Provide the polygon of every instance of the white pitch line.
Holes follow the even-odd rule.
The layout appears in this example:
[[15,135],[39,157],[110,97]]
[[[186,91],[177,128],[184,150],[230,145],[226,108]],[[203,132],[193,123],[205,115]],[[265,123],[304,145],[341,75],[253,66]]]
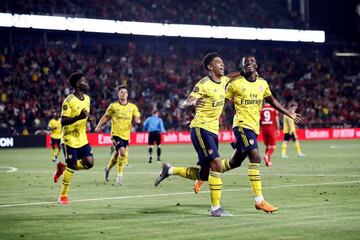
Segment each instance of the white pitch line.
[[0,166],[0,168],[9,169],[4,172],[10,173],[18,171],[19,170],[15,167],[10,167]]
[[[71,201],[72,203],[77,202],[86,202],[97,201],[112,200],[131,199],[140,198],[161,197],[166,196],[183,195],[187,195],[194,194],[194,192],[177,192],[173,193],[152,194],[144,195],[123,196],[115,197],[97,198],[83,199],[73,200]],[[320,186],[321,185],[336,185],[356,183],[360,183],[360,179],[359,181],[336,182],[315,183],[307,184],[282,185],[278,186],[262,187],[265,189],[289,188],[296,187]],[[6,205],[0,205],[0,208],[15,207],[23,206],[46,205],[53,205],[58,203],[56,202],[35,202],[33,203],[10,204]],[[246,190],[246,191],[251,189],[249,188],[243,188],[239,189],[227,189],[221,190],[224,192],[233,192]],[[209,193],[209,191],[201,191],[204,193]]]

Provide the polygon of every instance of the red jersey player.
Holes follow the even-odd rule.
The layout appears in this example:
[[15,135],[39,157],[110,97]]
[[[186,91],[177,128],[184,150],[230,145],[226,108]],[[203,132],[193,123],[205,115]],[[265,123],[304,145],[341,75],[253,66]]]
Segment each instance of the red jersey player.
[[270,104],[266,103],[265,103],[262,108],[260,114],[260,124],[261,128],[260,133],[261,131],[264,141],[264,143],[266,147],[264,159],[266,166],[271,167],[272,163],[270,158],[276,148],[276,138],[279,134],[279,129],[280,129],[278,113]]

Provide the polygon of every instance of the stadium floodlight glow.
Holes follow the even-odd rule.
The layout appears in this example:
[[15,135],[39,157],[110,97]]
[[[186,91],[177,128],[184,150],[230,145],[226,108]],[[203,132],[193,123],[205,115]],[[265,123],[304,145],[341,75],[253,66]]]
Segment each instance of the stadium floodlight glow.
[[336,51],[335,56],[340,57],[356,57],[360,56],[360,53],[350,52],[337,52]]
[[325,32],[323,31],[305,30],[300,30],[300,32],[299,41],[304,42],[317,42],[321,43],[325,42]]
[[4,27],[12,27],[13,25],[13,15],[8,13],[0,13],[0,25]]
[[299,41],[299,30],[285,29],[273,29],[259,28],[257,33],[258,35],[257,39],[260,40],[264,40],[283,41]]
[[37,29],[62,30],[79,31],[105,33],[115,33],[154,36],[184,37],[203,38],[231,39],[248,40],[288,41],[301,42],[325,42],[325,31],[286,29],[254,28],[237,27],[223,26],[195,25],[185,24],[170,24],[141,22],[119,21],[99,19],[79,18],[52,16],[18,14],[0,13],[0,27],[32,28]]
[[166,36],[173,36],[186,37],[207,38],[212,38],[212,27],[210,26],[204,25],[200,25],[180,24],[164,24],[165,30],[163,35]]
[[117,33],[126,34],[143,35],[154,36],[162,36],[164,32],[164,29],[163,24],[157,23],[141,22],[121,21],[117,21],[116,24],[116,31]]

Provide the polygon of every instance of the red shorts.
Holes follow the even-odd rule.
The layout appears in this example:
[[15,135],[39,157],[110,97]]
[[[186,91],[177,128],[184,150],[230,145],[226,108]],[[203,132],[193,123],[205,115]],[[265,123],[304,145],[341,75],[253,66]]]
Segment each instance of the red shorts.
[[276,129],[272,128],[261,128],[261,133],[263,137],[264,143],[267,146],[275,146],[276,144]]

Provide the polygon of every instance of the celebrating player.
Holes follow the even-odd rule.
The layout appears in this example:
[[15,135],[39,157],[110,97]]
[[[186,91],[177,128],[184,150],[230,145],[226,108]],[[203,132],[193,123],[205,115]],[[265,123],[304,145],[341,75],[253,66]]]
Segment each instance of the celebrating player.
[[233,124],[233,129],[236,140],[236,149],[231,159],[222,160],[222,171],[225,172],[235,168],[239,167],[246,157],[249,157],[248,174],[253,191],[255,200],[255,208],[267,212],[272,212],[279,209],[266,202],[262,194],[262,189],[259,166],[261,161],[258,149],[257,140],[257,136],[259,132],[260,110],[264,99],[278,111],[289,116],[297,122],[300,122],[300,115],[286,110],[272,95],[267,82],[259,76],[256,71],[257,67],[255,56],[245,56],[243,59],[243,68],[244,76],[241,76],[231,82],[227,88],[226,99],[233,99],[235,107],[236,113]]
[[211,208],[210,215],[217,217],[231,216],[231,214],[221,208],[220,204],[222,188],[222,174],[220,157],[218,151],[218,141],[219,119],[223,109],[225,101],[225,88],[229,78],[224,76],[224,64],[218,53],[209,53],[204,57],[203,62],[205,69],[208,71],[209,75],[201,79],[195,86],[184,104],[189,105],[196,106],[194,119],[191,121],[190,130],[192,143],[198,155],[198,165],[200,165],[200,169],[195,167],[173,167],[169,164],[164,164],[160,175],[155,182],[156,187],[165,179],[171,175],[178,175],[185,178],[193,180],[201,179],[209,181],[211,202]]
[[82,73],[72,73],[69,79],[70,85],[75,89],[74,93],[67,96],[63,102],[61,116],[61,125],[63,126],[62,133],[62,144],[66,162],[66,166],[60,161],[57,166],[57,170],[54,175],[54,182],[58,181],[60,176],[64,173],[60,195],[58,202],[61,204],[69,204],[68,193],[73,175],[76,170],[91,169],[94,164],[94,160],[92,151],[87,139],[86,130],[87,121],[92,118],[89,114],[90,110],[90,98],[86,93],[89,88],[88,82]]
[[124,164],[126,164],[128,156],[128,145],[133,121],[138,124],[141,122],[140,115],[138,108],[135,104],[128,102],[128,91],[126,86],[122,85],[118,87],[118,101],[111,103],[107,109],[105,113],[101,118],[95,129],[96,132],[99,132],[103,125],[111,119],[111,133],[113,144],[116,149],[111,158],[108,164],[104,169],[105,173],[105,180],[109,182],[109,175],[110,171],[115,164],[117,164],[118,170],[116,181],[118,185],[123,185],[123,174]]

